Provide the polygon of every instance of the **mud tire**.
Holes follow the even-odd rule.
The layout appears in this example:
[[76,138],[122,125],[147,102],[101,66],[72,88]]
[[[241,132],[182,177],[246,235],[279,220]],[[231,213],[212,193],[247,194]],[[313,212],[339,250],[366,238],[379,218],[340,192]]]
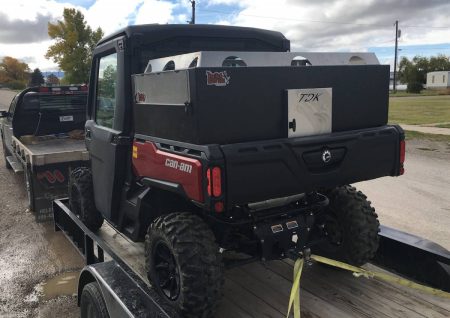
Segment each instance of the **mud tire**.
[[81,167],[72,171],[69,181],[69,205],[72,212],[76,214],[79,218],[90,230],[95,232],[102,226],[104,219],[100,212],[96,209],[95,205],[93,189],[92,176],[90,169],[85,167]]
[[379,245],[379,237],[380,225],[375,210],[362,192],[351,186],[347,185],[332,190],[327,193],[330,203],[326,210],[326,214],[324,223],[324,229],[329,239],[327,243],[321,244],[313,251],[320,255],[351,264],[356,266],[360,266],[366,263],[375,256],[377,250]]
[[[160,295],[173,307],[180,312],[183,317],[212,317],[221,298],[224,281],[222,256],[216,243],[214,234],[205,222],[199,217],[191,213],[172,213],[158,217],[149,227],[145,240],[145,249],[146,267],[149,279],[153,284]],[[168,275],[162,270],[160,251],[163,247],[171,252],[175,274],[169,277],[178,277],[178,293],[173,296],[163,289],[167,284],[167,279],[163,280]]]

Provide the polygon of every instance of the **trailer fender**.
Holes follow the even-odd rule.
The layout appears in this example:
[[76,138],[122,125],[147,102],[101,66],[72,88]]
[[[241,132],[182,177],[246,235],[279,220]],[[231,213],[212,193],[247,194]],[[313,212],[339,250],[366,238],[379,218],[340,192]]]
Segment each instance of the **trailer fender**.
[[80,306],[81,296],[84,286],[92,282],[97,282],[100,287],[102,296],[105,302],[110,318],[129,317],[137,317],[127,307],[123,300],[125,296],[121,294],[121,288],[117,289],[118,282],[121,282],[121,275],[105,275],[106,272],[117,273],[117,265],[113,260],[108,262],[98,263],[87,266],[81,272],[78,285],[78,306]]

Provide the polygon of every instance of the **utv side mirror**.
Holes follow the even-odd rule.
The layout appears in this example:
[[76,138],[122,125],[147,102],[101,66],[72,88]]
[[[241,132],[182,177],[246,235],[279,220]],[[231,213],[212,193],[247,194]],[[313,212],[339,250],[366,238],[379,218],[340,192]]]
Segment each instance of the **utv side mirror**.
[[8,111],[0,111],[0,118],[8,117],[9,114]]

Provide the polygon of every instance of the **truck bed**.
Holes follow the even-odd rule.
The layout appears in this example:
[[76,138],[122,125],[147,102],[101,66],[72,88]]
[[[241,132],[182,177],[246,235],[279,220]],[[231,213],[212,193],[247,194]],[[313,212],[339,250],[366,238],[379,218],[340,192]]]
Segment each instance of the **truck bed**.
[[15,137],[12,137],[12,144],[17,153],[24,159],[33,166],[43,166],[41,165],[73,161],[82,161],[89,160],[89,153],[87,152],[84,140],[80,140],[69,138],[59,138],[44,140],[38,140],[31,143],[25,143]]
[[[303,317],[450,317],[450,303],[445,299],[421,293],[417,291],[383,282],[373,279],[355,278],[348,272],[341,271],[318,265],[305,268],[301,282],[301,305]],[[223,299],[215,317],[285,317],[292,283],[293,267],[293,262],[289,260],[250,264],[227,270]],[[105,223],[98,234],[120,258],[124,260],[139,276],[147,282],[144,264],[144,244],[132,242]],[[378,267],[369,264],[365,266],[371,270],[382,271]]]

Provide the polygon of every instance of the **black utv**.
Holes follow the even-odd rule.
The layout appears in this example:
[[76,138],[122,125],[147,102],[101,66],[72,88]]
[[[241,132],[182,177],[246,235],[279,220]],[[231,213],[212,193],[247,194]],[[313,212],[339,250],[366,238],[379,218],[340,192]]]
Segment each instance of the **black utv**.
[[[97,231],[105,220],[134,241],[145,240],[145,257],[149,280],[166,300],[188,317],[209,317],[213,314],[222,293],[224,267],[246,262],[294,257],[306,249],[357,265],[365,264],[377,251],[379,224],[375,211],[366,196],[348,184],[385,176],[398,176],[403,173],[404,135],[400,127],[387,125],[389,66],[366,63],[317,64],[313,62],[280,64],[276,59],[264,66],[256,56],[291,58],[289,42],[281,33],[251,28],[205,25],[144,25],[128,27],[100,41],[94,52],[88,99],[88,119],[85,126],[86,144],[90,154],[90,168],[80,168],[72,174],[69,188],[71,208],[90,229]],[[232,52],[223,64],[212,65],[198,57],[180,68],[179,61],[185,60],[196,51],[211,55]],[[167,61],[160,70],[154,65]],[[149,61],[156,61],[151,69]]]

